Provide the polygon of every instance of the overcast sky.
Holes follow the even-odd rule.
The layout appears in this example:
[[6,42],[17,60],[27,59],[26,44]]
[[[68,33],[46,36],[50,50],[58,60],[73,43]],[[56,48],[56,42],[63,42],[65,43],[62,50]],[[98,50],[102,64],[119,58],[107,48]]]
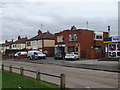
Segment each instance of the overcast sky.
[[113,0],[112,2],[94,2],[96,1],[90,2],[5,2],[4,4],[0,5],[0,18],[2,21],[0,20],[0,24],[2,25],[1,29],[2,27],[2,39],[0,42],[6,40],[6,39],[9,40],[13,39],[16,40],[19,34],[22,37],[28,36],[26,37],[30,38],[36,35],[39,28],[40,30],[41,28],[41,24],[43,24],[42,28],[42,32],[50,31],[51,33],[55,33],[59,32],[63,30],[70,29],[73,25],[80,29],[84,29],[87,28],[86,21],[88,21],[88,27],[90,30],[99,31],[107,31],[107,28],[109,24],[111,27],[111,35],[117,35],[118,33],[118,2],[117,2]]

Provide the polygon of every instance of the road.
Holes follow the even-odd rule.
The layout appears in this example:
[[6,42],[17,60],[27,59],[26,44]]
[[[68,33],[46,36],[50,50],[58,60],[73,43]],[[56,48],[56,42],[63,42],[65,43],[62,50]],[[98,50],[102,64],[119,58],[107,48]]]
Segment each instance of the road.
[[[87,86],[91,88],[118,88],[118,73],[111,72],[107,72],[103,71],[92,70],[77,68],[73,68],[56,65],[46,64],[40,64],[24,62],[13,61],[9,60],[6,60],[2,62],[3,64],[16,66],[17,67],[23,67],[27,69],[37,70],[42,72],[49,73],[57,75],[61,75],[59,74],[64,73],[66,76],[66,86],[69,88],[83,88]],[[41,76],[41,79],[47,81],[58,84],[60,83],[59,80],[60,79],[53,78],[46,76]],[[26,75],[33,77],[35,77],[35,75],[34,74],[25,72]],[[16,72],[19,72],[17,71],[13,70]]]

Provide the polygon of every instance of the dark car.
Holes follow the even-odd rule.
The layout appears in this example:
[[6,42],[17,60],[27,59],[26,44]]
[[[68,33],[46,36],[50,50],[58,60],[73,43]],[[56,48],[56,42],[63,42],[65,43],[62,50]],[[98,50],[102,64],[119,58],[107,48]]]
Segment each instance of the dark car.
[[64,59],[65,55],[64,53],[56,53],[54,56],[54,57],[56,60],[59,59]]

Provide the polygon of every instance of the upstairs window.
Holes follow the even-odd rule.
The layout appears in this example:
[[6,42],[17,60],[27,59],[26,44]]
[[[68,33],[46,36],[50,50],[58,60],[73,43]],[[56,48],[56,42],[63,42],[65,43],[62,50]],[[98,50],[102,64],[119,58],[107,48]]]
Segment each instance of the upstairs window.
[[96,35],[96,39],[101,39],[102,41],[102,38],[103,40],[102,35]]
[[57,42],[63,42],[63,36],[58,36],[57,38]]
[[31,46],[31,45],[30,41],[28,41],[26,42],[27,46]]
[[94,40],[103,40],[103,32],[96,32],[98,31],[94,32]]
[[76,41],[77,39],[77,35],[75,34],[71,34],[73,35],[69,35],[69,41]]

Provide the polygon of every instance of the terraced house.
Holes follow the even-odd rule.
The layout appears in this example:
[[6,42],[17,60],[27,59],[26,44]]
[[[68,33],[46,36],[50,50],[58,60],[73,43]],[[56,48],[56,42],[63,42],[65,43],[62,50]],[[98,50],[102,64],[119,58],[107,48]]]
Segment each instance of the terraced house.
[[42,32],[41,30],[38,30],[38,34],[35,36],[31,38],[26,41],[26,48],[27,52],[29,50],[39,50],[46,54],[48,56],[53,56],[54,54],[54,46],[55,44],[54,35],[48,31],[43,33]]
[[64,30],[58,33],[55,33],[55,53],[63,53],[74,52],[79,53],[77,54],[81,57],[79,58],[94,58],[105,57],[105,45],[103,41],[103,38],[108,37],[108,32],[100,32],[84,29],[78,29],[74,26],[72,26],[70,30]]
[[6,50],[8,50],[12,48],[13,39],[10,41],[6,40],[5,43],[2,44],[2,50],[3,54]]
[[28,40],[27,37],[23,38],[22,39],[19,35],[18,37],[18,41],[17,39],[16,41],[12,43],[11,48],[11,49],[22,50],[26,48],[26,41]]

